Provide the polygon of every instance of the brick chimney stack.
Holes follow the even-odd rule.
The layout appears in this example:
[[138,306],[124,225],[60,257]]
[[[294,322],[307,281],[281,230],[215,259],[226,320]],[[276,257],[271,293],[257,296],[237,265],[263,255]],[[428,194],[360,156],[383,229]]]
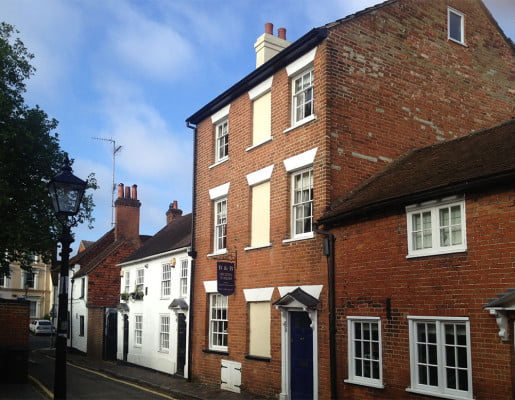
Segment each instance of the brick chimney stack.
[[256,53],[256,69],[291,44],[292,43],[286,40],[286,28],[278,28],[278,36],[273,35],[273,23],[265,23],[265,33],[258,38],[255,43],[254,46]]
[[177,200],[174,200],[170,205],[168,211],[166,212],[167,224],[167,225],[174,221],[178,217],[182,216],[183,211],[179,209],[178,208],[178,204]]
[[137,198],[137,185],[132,185],[132,192],[130,186],[125,187],[125,192],[123,184],[118,184],[118,197],[115,202],[115,240],[139,240],[139,234],[140,212],[141,203]]

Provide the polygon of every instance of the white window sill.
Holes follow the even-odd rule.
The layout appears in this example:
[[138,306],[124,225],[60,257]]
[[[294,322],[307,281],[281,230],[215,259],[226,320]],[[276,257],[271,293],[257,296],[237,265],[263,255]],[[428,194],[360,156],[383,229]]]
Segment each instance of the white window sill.
[[371,387],[380,389],[384,389],[384,385],[381,382],[365,381],[350,379],[345,379],[344,382],[346,383],[355,384],[363,386]]
[[317,119],[316,115],[313,114],[295,123],[290,127],[283,131],[283,133],[287,133],[307,123]]
[[465,44],[465,43],[458,40],[454,39],[450,37],[448,37],[448,40],[460,45],[462,45],[464,47],[468,48],[469,46]]
[[273,137],[271,135],[270,137],[263,141],[257,144],[251,146],[245,149],[246,152],[250,151],[267,143],[271,141],[272,141]]
[[229,157],[226,157],[224,158],[220,160],[219,160],[207,168],[211,169],[215,167],[228,161],[229,161]]
[[283,243],[287,243],[305,240],[314,238],[315,237],[314,232],[309,232],[304,234],[298,235],[292,238],[283,240]]
[[455,394],[451,394],[443,393],[435,391],[428,391],[420,389],[406,388],[406,391],[411,393],[415,393],[425,395],[432,396],[449,399],[462,400],[469,400],[474,399],[472,395],[463,394],[465,395]]
[[268,243],[266,244],[265,244],[257,246],[253,246],[245,247],[244,250],[246,251],[260,249],[270,247],[272,246],[272,243]]
[[227,249],[222,249],[224,250],[216,251],[217,252],[207,254],[207,257],[213,257],[221,255],[223,255],[227,254]]
[[444,249],[434,250],[429,249],[425,251],[415,252],[413,252],[407,255],[406,258],[413,258],[430,256],[441,255],[449,254],[462,253],[467,251],[467,247],[461,247],[457,248],[450,249],[452,248],[450,248],[443,250]]

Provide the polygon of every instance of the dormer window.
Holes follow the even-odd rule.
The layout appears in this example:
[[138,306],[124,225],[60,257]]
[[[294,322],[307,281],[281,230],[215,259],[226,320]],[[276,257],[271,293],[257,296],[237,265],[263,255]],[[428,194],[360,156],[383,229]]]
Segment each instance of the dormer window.
[[448,39],[456,42],[461,44],[465,44],[464,39],[464,14],[452,8],[448,8]]

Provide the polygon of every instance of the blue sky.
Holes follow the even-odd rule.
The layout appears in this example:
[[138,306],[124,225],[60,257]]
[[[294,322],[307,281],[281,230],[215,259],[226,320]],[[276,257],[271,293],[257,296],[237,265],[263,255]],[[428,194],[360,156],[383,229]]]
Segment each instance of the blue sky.
[[[111,228],[112,143],[93,139],[97,137],[116,140],[116,146],[122,146],[116,157],[115,183],[138,184],[138,198],[142,201],[140,233],[152,235],[164,226],[166,209],[174,199],[185,212],[191,212],[192,132],[185,125],[186,118],[252,71],[255,67],[254,41],[263,33],[265,22],[273,22],[275,33],[278,27],[287,28],[287,40],[294,41],[310,30],[380,2],[373,0],[204,0],[1,0],[0,5],[1,20],[13,25],[20,31],[19,36],[35,57],[32,63],[37,69],[36,73],[27,83],[26,102],[31,105],[38,104],[50,117],[58,120],[61,147],[75,159],[74,173],[84,179],[93,171],[101,188],[94,192],[96,205],[94,230],[81,225],[73,230],[76,234],[75,250],[80,240],[96,240]],[[515,39],[515,0],[484,0],[506,35]]]

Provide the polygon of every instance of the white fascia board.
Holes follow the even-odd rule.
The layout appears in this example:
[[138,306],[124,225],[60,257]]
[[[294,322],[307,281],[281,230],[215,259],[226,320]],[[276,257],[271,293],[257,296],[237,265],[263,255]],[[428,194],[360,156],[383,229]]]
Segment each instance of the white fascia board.
[[123,263],[117,264],[117,266],[125,267],[132,266],[138,264],[147,262],[157,258],[164,257],[177,254],[178,253],[186,252],[189,251],[190,247],[181,247],[183,248],[175,249],[166,252],[160,253],[143,258],[138,259]]

